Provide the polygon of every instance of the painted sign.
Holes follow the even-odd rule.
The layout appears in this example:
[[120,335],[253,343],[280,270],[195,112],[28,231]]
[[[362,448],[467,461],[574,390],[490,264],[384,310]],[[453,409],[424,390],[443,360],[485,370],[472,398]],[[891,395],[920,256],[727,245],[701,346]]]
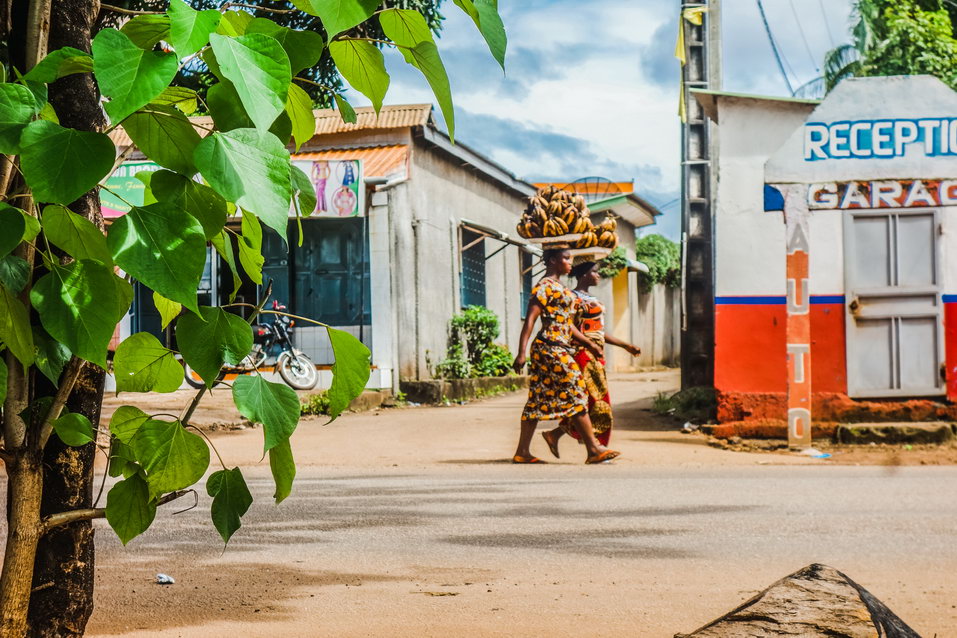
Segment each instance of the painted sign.
[[161,169],[160,165],[147,161],[127,162],[121,165],[105,182],[106,187],[100,190],[102,215],[107,219],[120,217],[130,210],[131,206],[144,206],[145,183],[136,177],[137,173],[156,171]]
[[811,184],[808,189],[808,204],[811,210],[900,208],[957,206],[957,180],[930,180],[912,179],[835,183]]
[[804,161],[815,161],[831,159],[866,159],[871,158],[884,159],[904,157],[911,148],[927,157],[957,155],[957,119],[943,118],[926,118],[922,119],[887,119],[883,120],[843,121],[830,123],[810,122],[804,125]]
[[293,159],[292,163],[303,171],[310,179],[315,189],[317,205],[313,215],[324,217],[360,217],[365,215],[365,190],[363,182],[362,165],[361,160],[297,160]]

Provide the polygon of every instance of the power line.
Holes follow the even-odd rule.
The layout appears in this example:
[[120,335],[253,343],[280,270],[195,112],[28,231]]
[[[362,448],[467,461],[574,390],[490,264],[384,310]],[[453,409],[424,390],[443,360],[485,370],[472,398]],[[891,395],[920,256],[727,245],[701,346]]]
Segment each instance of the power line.
[[820,68],[812,52],[805,34],[802,24],[795,7],[793,0],[788,0],[802,40],[806,51],[812,63],[812,65],[819,76],[820,73]]
[[828,18],[827,13],[824,7],[823,0],[818,0],[819,6],[821,10],[824,22],[830,43],[832,48],[836,47],[836,43],[832,33]]
[[794,90],[784,66],[780,52],[769,25],[763,5],[762,0],[756,0],[765,30],[767,35],[776,61],[780,72],[784,80],[789,92],[793,95]]

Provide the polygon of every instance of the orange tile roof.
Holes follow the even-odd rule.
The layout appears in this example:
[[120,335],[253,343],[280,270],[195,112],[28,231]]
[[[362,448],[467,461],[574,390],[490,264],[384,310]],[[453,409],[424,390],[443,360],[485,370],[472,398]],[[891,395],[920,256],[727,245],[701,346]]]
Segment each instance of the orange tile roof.
[[407,172],[409,149],[408,145],[389,145],[387,146],[354,148],[350,149],[331,149],[322,151],[305,153],[296,153],[292,154],[292,160],[337,160],[356,159],[363,160],[363,170],[365,177],[390,177],[405,176]]
[[[426,126],[432,121],[432,104],[427,104],[382,106],[377,117],[372,107],[356,107],[357,122],[353,125],[343,122],[338,111],[331,109],[322,109],[313,111],[316,118],[316,135],[323,135],[365,130],[403,128],[418,126]],[[197,116],[189,118],[201,136],[205,136],[213,125],[212,119],[207,116]],[[131,144],[131,140],[121,126],[110,132],[110,136],[116,146],[122,148]]]

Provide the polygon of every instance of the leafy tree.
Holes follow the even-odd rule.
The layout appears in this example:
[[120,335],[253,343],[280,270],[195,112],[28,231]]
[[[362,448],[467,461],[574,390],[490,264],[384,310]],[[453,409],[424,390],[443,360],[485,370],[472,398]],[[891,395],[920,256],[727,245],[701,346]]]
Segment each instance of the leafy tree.
[[636,259],[647,265],[649,269],[649,273],[639,272],[639,285],[644,292],[650,291],[653,286],[660,283],[673,288],[681,285],[681,259],[680,248],[678,244],[659,234],[650,234],[636,240]]
[[855,23],[852,29],[852,43],[835,48],[826,54],[824,68],[824,88],[829,91],[846,77],[928,74],[936,76],[953,88],[957,89],[957,41],[954,37],[953,17],[957,12],[957,7],[943,0],[858,0],[855,6]]
[[[0,0],[0,43],[4,64],[0,83],[0,455],[7,473],[7,537],[0,583],[0,634],[7,636],[80,636],[92,609],[93,552],[91,519],[104,518],[124,544],[148,529],[159,507],[196,489],[212,460],[218,468],[206,482],[213,525],[227,544],[253,501],[240,469],[209,453],[211,444],[190,422],[205,387],[177,416],[145,413],[132,402],[116,411],[107,428],[98,427],[109,341],[132,301],[132,280],[151,290],[165,317],[187,311],[177,322],[179,354],[211,387],[224,363],[238,363],[252,348],[251,327],[235,313],[197,304],[197,290],[210,244],[239,278],[239,271],[261,283],[263,224],[285,236],[290,210],[311,211],[315,202],[308,178],[291,164],[287,146],[304,142],[315,130],[310,101],[295,73],[328,52],[342,78],[380,107],[390,83],[379,44],[353,28],[373,18],[406,62],[423,72],[452,128],[450,87],[427,20],[417,11],[380,7],[378,0],[294,0],[296,11],[320,19],[325,39],[226,6],[198,11],[181,0],[171,0],[160,14],[137,14],[120,29],[104,28],[94,34],[95,10],[116,11],[114,6],[79,0]],[[231,393],[239,412],[263,426],[264,444],[275,482],[277,504],[289,495],[296,472],[290,441],[301,411],[294,391],[257,375],[238,378]],[[124,159],[106,133],[122,124],[140,152],[163,168],[143,176],[151,203],[135,207],[105,232],[98,199],[103,182]],[[173,352],[147,333],[136,333],[117,346],[113,363],[121,392],[168,392],[178,386],[183,372]],[[326,326],[336,357],[328,413],[335,418],[363,388],[369,375],[369,351],[350,335]],[[198,98],[194,91],[170,85],[181,66],[201,58],[215,76],[206,101],[215,124],[199,132],[185,115]],[[504,60],[505,36],[495,0],[454,0],[476,23],[497,59]],[[97,439],[108,445],[108,474],[116,479],[102,505],[92,495],[93,460]],[[355,119],[351,108],[338,92],[334,96],[344,118]],[[267,312],[264,299],[247,309],[250,318]]]
[[[320,19],[302,11],[298,11],[291,1],[254,0],[242,4],[250,6],[241,7],[255,18],[266,18],[283,27],[308,32],[315,37],[328,37]],[[302,87],[319,107],[329,108],[334,105],[333,94],[341,92],[344,86],[342,78],[327,50],[323,50],[318,60],[305,60],[313,63],[295,74],[311,83],[302,83]],[[192,89],[205,99],[207,88],[217,80],[202,59],[195,59],[179,70],[172,84]],[[444,18],[439,11],[441,0],[383,0],[381,7],[417,11],[421,13],[433,34],[438,35]],[[163,11],[169,0],[122,0],[116,3],[119,8],[135,11]],[[372,18],[354,27],[349,33],[379,40],[389,40],[377,19]],[[131,16],[113,12],[105,12],[102,16],[101,25],[119,27]],[[189,0],[188,5],[197,10],[217,9],[223,4],[221,0]]]

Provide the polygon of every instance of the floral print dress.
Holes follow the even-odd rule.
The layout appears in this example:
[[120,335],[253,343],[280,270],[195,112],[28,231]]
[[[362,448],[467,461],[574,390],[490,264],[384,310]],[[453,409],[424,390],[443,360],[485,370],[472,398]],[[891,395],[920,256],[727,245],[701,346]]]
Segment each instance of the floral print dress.
[[578,299],[572,290],[553,278],[545,277],[532,290],[532,296],[542,308],[541,320],[543,326],[531,345],[529,363],[529,396],[522,415],[522,420],[550,420],[567,418],[587,411],[588,396],[582,372],[574,358],[576,348],[572,343],[571,331],[577,310]]
[[[600,444],[605,446],[609,444],[613,420],[604,359],[595,357],[590,351],[580,347],[574,357],[582,373],[588,395],[588,410],[593,429]],[[604,327],[604,307],[598,299],[586,292],[576,290],[572,291],[579,299],[577,322],[579,330],[603,351],[605,346]],[[568,421],[563,420],[560,425],[569,434],[580,441],[580,435]]]

